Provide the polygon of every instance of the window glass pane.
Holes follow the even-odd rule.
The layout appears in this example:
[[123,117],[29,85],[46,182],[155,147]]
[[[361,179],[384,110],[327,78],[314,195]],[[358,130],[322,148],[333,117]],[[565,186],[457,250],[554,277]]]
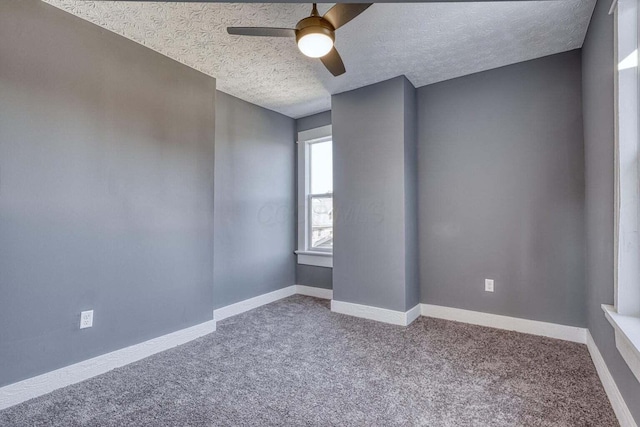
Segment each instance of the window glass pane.
[[311,197],[311,234],[310,238],[311,244],[311,249],[331,250],[333,246],[333,197]]
[[322,142],[310,144],[310,186],[311,194],[320,194],[331,193],[333,192],[332,169],[332,141],[325,142]]

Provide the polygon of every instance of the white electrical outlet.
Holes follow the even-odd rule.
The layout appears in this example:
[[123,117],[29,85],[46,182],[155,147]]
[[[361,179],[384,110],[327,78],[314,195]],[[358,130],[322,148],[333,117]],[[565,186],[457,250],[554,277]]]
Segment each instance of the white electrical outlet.
[[93,310],[88,310],[90,311],[85,311],[81,312],[80,321],[80,329],[88,328],[92,327],[93,323]]
[[485,291],[488,292],[494,292],[494,280],[492,279],[485,279]]

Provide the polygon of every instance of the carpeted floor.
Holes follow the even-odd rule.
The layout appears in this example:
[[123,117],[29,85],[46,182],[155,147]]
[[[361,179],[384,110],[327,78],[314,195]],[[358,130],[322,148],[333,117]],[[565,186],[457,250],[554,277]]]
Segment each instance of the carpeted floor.
[[319,426],[336,425],[351,426],[609,426],[617,423],[585,345],[422,317],[406,328],[330,313],[327,301],[301,296],[294,296],[220,322],[217,332],[187,344],[0,412],[0,425],[5,426],[193,426],[270,426],[274,425]]

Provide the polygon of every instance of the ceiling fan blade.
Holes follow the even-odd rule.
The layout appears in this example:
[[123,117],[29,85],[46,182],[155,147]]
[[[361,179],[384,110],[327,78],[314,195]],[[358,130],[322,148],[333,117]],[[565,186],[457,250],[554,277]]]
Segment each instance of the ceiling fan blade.
[[227,33],[234,35],[252,36],[269,37],[295,37],[295,29],[283,28],[259,27],[227,27]]
[[330,9],[323,17],[332,24],[335,29],[337,29],[344,25],[356,17],[373,4],[369,3],[338,3]]
[[338,76],[345,73],[346,71],[344,64],[340,56],[334,46],[328,54],[320,58],[320,59],[325,66],[334,76]]

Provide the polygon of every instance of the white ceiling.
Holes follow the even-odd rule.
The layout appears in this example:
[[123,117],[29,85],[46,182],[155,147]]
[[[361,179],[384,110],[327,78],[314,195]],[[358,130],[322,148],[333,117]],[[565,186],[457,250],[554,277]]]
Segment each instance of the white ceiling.
[[[73,0],[43,0],[49,3],[133,40],[216,78],[218,90],[295,118],[330,109],[330,95],[357,88],[404,74],[416,87],[514,63],[581,47],[596,0],[572,0],[469,3],[433,3],[375,4],[354,20],[336,32],[336,45],[346,65],[347,73],[334,78],[319,61],[305,57],[298,51],[294,39],[242,37],[227,35],[225,26],[261,26],[292,27],[310,12],[310,4],[120,2]],[[320,13],[324,13],[331,5],[320,4]]]

